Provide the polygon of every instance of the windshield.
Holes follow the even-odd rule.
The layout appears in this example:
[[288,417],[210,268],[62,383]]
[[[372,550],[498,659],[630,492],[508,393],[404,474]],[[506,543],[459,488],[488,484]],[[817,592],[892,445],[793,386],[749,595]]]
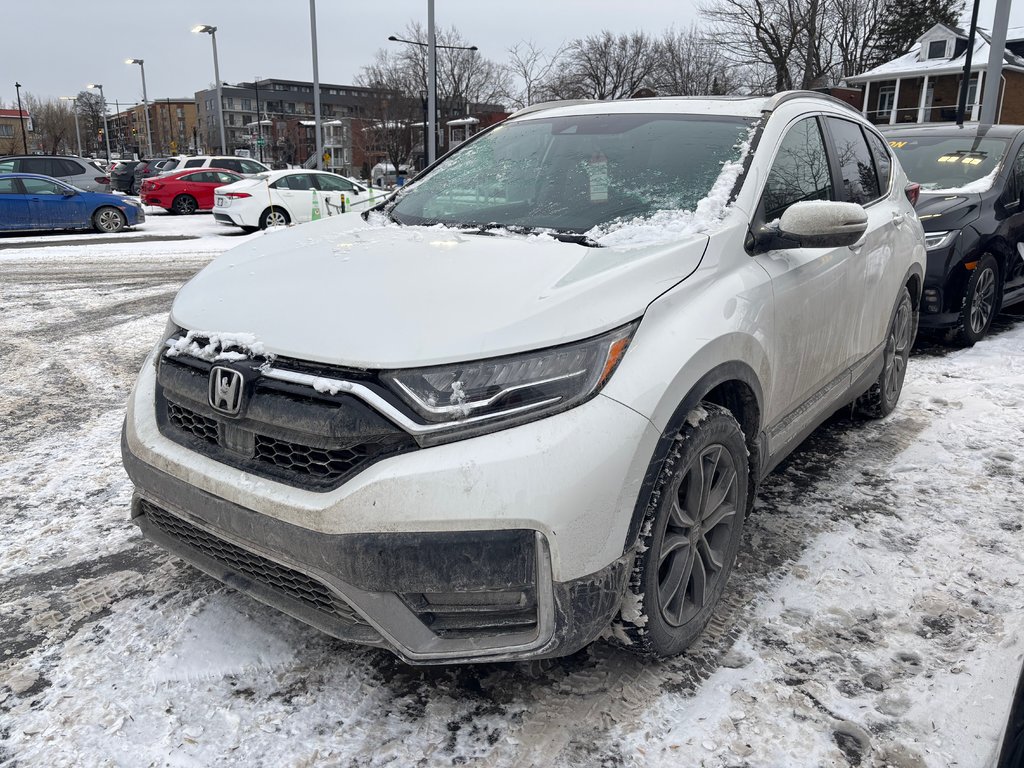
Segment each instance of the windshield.
[[1008,140],[961,137],[930,137],[889,138],[889,143],[910,180],[919,183],[924,191],[955,190],[983,192],[990,187],[1008,144]]
[[753,121],[744,118],[669,114],[595,114],[579,116],[524,119],[501,125],[446,159],[436,169],[401,193],[390,213],[394,219],[403,224],[443,224],[452,226],[542,229],[581,234],[596,226],[619,220],[649,217],[661,211],[693,211],[710,190],[726,162],[737,159]]

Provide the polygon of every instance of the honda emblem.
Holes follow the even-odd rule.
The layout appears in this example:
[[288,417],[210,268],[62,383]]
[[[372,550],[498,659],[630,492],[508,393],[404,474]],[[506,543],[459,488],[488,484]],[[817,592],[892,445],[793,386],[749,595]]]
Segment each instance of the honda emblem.
[[209,396],[209,403],[216,410],[225,414],[233,416],[238,415],[241,409],[243,390],[243,379],[241,374],[237,371],[226,367],[214,366],[210,373]]

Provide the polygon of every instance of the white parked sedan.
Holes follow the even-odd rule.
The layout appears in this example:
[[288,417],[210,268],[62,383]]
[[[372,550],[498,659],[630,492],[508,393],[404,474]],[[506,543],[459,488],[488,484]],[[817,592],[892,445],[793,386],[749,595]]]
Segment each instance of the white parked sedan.
[[248,231],[271,226],[282,226],[340,214],[353,210],[364,210],[387,195],[385,191],[363,185],[332,173],[312,170],[299,169],[268,172],[219,188],[215,196],[213,212],[217,222],[239,226]]

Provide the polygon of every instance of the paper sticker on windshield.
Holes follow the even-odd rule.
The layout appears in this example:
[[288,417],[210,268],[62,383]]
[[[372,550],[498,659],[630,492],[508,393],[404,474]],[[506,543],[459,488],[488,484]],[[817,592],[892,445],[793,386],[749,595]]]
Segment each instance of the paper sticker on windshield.
[[594,153],[587,163],[587,169],[589,180],[590,202],[595,203],[603,203],[608,201],[608,189],[609,179],[607,158],[601,153]]

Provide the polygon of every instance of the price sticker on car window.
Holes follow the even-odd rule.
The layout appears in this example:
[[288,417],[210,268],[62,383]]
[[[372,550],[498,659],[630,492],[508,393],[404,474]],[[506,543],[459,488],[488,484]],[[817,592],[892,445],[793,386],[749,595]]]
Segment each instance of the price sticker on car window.
[[607,157],[602,153],[594,153],[587,163],[587,169],[589,181],[590,202],[595,203],[604,203],[608,201],[608,194],[609,178]]

